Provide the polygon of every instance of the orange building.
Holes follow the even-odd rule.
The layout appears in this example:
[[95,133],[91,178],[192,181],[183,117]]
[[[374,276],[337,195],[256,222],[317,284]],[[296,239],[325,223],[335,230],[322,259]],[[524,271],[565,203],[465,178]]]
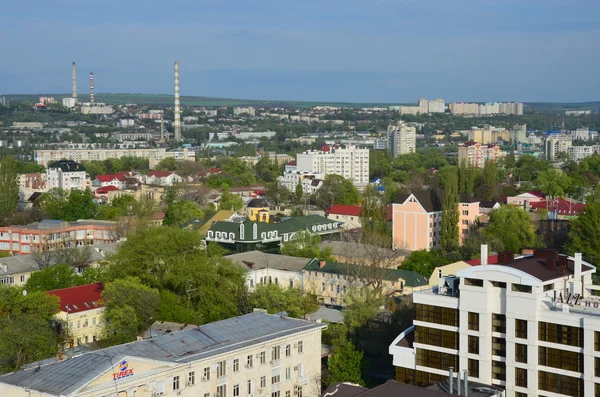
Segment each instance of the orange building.
[[[427,250],[438,247],[441,241],[442,201],[442,194],[435,191],[423,191],[415,193],[400,195],[392,205],[392,248],[407,250]],[[479,202],[469,198],[461,198],[459,205],[459,241],[461,245],[469,235],[472,226],[479,214]]]

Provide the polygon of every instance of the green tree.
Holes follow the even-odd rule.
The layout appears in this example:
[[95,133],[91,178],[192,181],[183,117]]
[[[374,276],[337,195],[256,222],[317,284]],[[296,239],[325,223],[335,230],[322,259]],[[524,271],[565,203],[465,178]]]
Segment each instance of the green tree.
[[143,284],[138,278],[132,277],[126,277],[106,284],[102,296],[106,305],[104,316],[106,321],[105,328],[105,332],[108,343],[121,343],[133,341],[139,333],[143,331],[153,322],[154,314],[159,303],[159,295],[158,291]]
[[344,309],[344,323],[352,334],[357,329],[364,326],[372,320],[381,312],[381,308],[384,304],[384,298],[381,293],[381,290],[376,288],[355,288],[350,288],[344,299],[345,306]]
[[284,288],[276,284],[268,284],[262,285],[260,284],[256,286],[255,291],[249,294],[249,308],[261,308],[266,310],[271,314],[285,311],[290,317],[301,318],[305,315],[315,312],[319,307],[316,296],[311,294],[307,294],[302,290],[298,288]]
[[334,340],[332,347],[332,353],[328,360],[328,372],[326,380],[327,385],[331,385],[342,382],[348,382],[361,385],[366,385],[361,376],[363,357],[363,352],[357,350],[351,340],[342,337]]
[[273,182],[269,182],[265,184],[265,192],[266,196],[272,200],[277,206],[281,202],[288,199],[290,195],[289,191],[278,180]]
[[482,177],[482,184],[485,188],[482,191],[482,199],[487,200],[492,200],[494,196],[497,183],[498,172],[497,167],[495,162],[491,160],[486,160],[484,164],[483,172]]
[[301,181],[299,180],[295,188],[295,201],[297,204],[301,203],[301,202],[303,195],[303,191]]
[[196,220],[201,220],[204,216],[204,212],[199,208],[197,204],[191,201],[180,200],[171,203],[167,208],[163,222],[163,225],[179,227],[183,227]]
[[451,262],[451,259],[444,255],[441,255],[439,251],[435,250],[418,250],[410,253],[402,263],[401,265],[401,269],[406,270],[411,270],[421,274],[427,277],[430,277],[434,269],[439,266],[442,266]]
[[222,189],[221,198],[219,204],[219,208],[225,210],[229,210],[240,211],[243,207],[243,201],[240,196],[231,194],[230,190],[228,185],[224,185]]
[[490,241],[494,250],[499,251],[507,250],[516,253],[520,253],[522,248],[537,247],[541,245],[541,242],[537,236],[530,218],[527,212],[522,208],[510,205],[506,205],[498,209],[491,211],[489,215],[489,224],[484,233],[488,241]]
[[475,183],[475,173],[473,167],[467,164],[466,159],[463,159],[460,164],[458,177],[459,179],[459,193],[471,195],[473,194]]
[[19,197],[18,174],[18,164],[12,156],[5,156],[0,161],[0,217],[4,217],[16,211],[18,206]]
[[281,247],[281,254],[298,257],[312,258],[316,258],[320,260],[329,261],[333,260],[332,251],[331,247],[322,248],[320,247],[321,237],[317,235],[313,235],[307,231],[299,231],[293,238],[288,241],[283,243]]
[[100,220],[115,221],[119,219],[122,215],[122,211],[118,208],[112,206],[112,205],[105,204],[98,207],[95,219]]
[[459,202],[458,187],[458,176],[456,172],[456,167],[454,171],[448,174],[444,187],[444,193],[442,205],[441,236],[441,245],[444,250],[448,252],[453,252],[459,247],[459,228],[458,224],[459,220],[459,211],[458,206]]
[[354,186],[351,181],[339,175],[333,174],[326,175],[322,185],[317,191],[314,196],[315,202],[319,207],[325,210],[330,209],[334,204],[353,205],[358,205],[361,201],[361,196],[358,190]]
[[166,157],[158,163],[154,169],[156,170],[163,171],[175,171],[177,168],[177,162],[175,158],[173,157]]
[[554,198],[563,197],[566,191],[569,187],[570,182],[567,174],[560,170],[553,168],[548,169],[539,173],[535,182],[538,189],[545,194]]
[[25,294],[21,288],[9,286],[0,286],[0,372],[5,372],[17,370],[24,364],[37,360],[42,360],[54,356],[59,348],[59,335],[53,316],[58,310],[58,298],[41,292],[29,292]]
[[566,248],[569,253],[573,254],[577,252],[582,253],[586,260],[594,264],[600,263],[600,240],[594,237],[599,235],[600,231],[600,197],[593,195],[588,200],[587,205],[579,217],[571,222],[571,227],[569,233],[569,241]]
[[32,273],[25,285],[25,289],[30,292],[39,291],[45,292],[48,291],[72,287],[80,284],[81,277],[74,273],[73,268],[67,264],[60,264],[58,265],[54,265]]
[[93,200],[93,197],[90,190],[71,190],[69,194],[67,203],[64,209],[64,215],[61,219],[67,221],[73,221],[81,219],[93,219],[96,213],[96,205]]
[[176,185],[173,185],[166,188],[164,193],[162,197],[162,201],[168,206],[169,205],[179,198],[179,197],[181,193],[181,189]]

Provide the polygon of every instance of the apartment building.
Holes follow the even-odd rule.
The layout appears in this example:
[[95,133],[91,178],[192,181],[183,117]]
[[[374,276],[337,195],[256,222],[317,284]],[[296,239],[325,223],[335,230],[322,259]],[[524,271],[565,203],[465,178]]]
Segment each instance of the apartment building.
[[593,155],[596,151],[594,146],[571,146],[567,148],[567,153],[569,160],[578,162],[589,156]]
[[316,192],[322,185],[326,174],[294,170],[292,171],[285,171],[283,175],[277,178],[278,182],[282,184],[288,191],[295,192],[296,186],[300,183],[302,188],[303,194],[311,195],[316,193]]
[[308,151],[297,154],[296,162],[297,166],[297,170],[306,171],[323,174],[336,174],[352,181],[356,185],[366,185],[369,181],[369,149],[362,149],[352,145],[348,145],[344,148],[338,147],[325,147],[317,151]]
[[321,261],[315,258],[303,269],[304,290],[317,296],[318,301],[326,305],[339,306],[345,306],[345,296],[352,288],[363,289],[361,288],[381,287],[382,294],[386,296],[398,296],[411,294],[415,291],[428,288],[428,278],[416,272],[392,268],[384,268],[373,266],[365,266],[348,263]]
[[68,348],[97,341],[102,337],[104,331],[102,315],[104,311],[104,304],[102,300],[102,293],[105,286],[101,283],[96,283],[45,292],[49,295],[55,296],[59,298],[59,312],[53,317],[67,324],[67,337],[65,341],[65,347]]
[[491,126],[486,126],[483,128],[472,129],[468,131],[468,137],[469,141],[480,143],[485,145],[494,144],[500,141],[509,142],[510,140],[510,132],[502,128],[498,128]]
[[557,153],[568,153],[568,149],[572,146],[572,139],[570,135],[564,134],[554,134],[545,136],[544,141],[545,155],[547,160],[553,161],[557,159]]
[[[428,250],[439,246],[441,241],[442,195],[435,191],[424,191],[415,193],[399,195],[392,205],[392,248],[407,250]],[[459,204],[459,240],[461,244],[470,235],[471,227],[479,215],[479,202],[467,197],[461,197]]]
[[81,164],[71,160],[60,160],[48,165],[46,172],[46,183],[48,189],[59,188],[66,191],[75,190],[85,190],[88,185],[86,170]]
[[65,360],[41,365],[38,369],[28,369],[0,376],[0,395],[15,397],[46,396],[133,397],[176,397],[235,397],[244,396],[303,397],[320,395],[321,345],[321,332],[327,326],[317,322],[291,318],[284,315],[269,315],[257,309],[252,313],[143,340],[87,353]]
[[506,157],[507,153],[506,151],[502,151],[499,146],[491,144],[486,145],[475,142],[468,142],[458,145],[458,163],[462,164],[463,160],[467,163],[465,165],[480,168],[484,168],[485,162],[489,160],[495,162],[502,158]]
[[516,124],[512,127],[510,139],[511,143],[525,143],[527,140],[527,128],[526,124]]
[[586,141],[590,139],[590,130],[587,128],[577,128],[570,133],[573,140],[584,140]]
[[401,121],[396,124],[390,124],[387,129],[387,143],[388,149],[392,154],[395,157],[402,154],[414,153],[416,150],[416,127],[410,126],[404,122]]
[[[468,379],[504,388],[507,397],[541,396],[550,397],[579,397],[600,395],[600,301],[594,293],[600,288],[592,284],[592,275],[597,271],[594,266],[582,260],[581,253],[572,257],[547,249],[539,249],[528,255],[516,258],[509,252],[498,254],[498,264],[492,265],[484,261],[478,266],[472,266],[442,278],[434,288],[413,294],[413,300],[416,306],[416,318],[412,326],[400,334],[391,344],[389,350],[396,368],[396,381],[424,385],[447,379],[449,366],[456,371],[468,370]],[[487,246],[482,246],[482,258],[487,258]]]
[[117,222],[93,220],[81,220],[70,222],[55,220],[44,220],[26,225],[19,225],[0,227],[0,251],[4,251],[15,255],[59,249],[72,246],[94,245],[118,242],[117,227]]
[[244,114],[252,116],[255,116],[255,112],[256,112],[255,108],[251,107],[234,107],[233,110],[233,114],[236,116]]
[[356,229],[362,227],[360,216],[362,210],[362,206],[354,205],[344,205],[336,204],[332,207],[326,211],[326,218],[337,221],[342,223],[341,227],[344,229]]
[[36,163],[45,166],[55,161],[66,159],[72,160],[77,162],[88,161],[103,161],[109,159],[118,159],[124,157],[140,157],[149,159],[150,168],[154,168],[159,162],[166,158],[174,158],[177,160],[184,160],[195,161],[195,152],[186,148],[176,151],[168,151],[164,148],[142,149],[66,149],[60,149],[38,150],[34,151],[34,159]]

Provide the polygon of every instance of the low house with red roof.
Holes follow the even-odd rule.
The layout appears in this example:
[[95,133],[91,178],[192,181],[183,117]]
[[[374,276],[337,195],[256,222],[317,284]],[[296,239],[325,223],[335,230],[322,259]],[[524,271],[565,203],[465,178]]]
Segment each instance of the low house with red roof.
[[542,209],[546,209],[550,213],[555,213],[557,219],[563,219],[571,217],[575,217],[579,215],[585,208],[587,204],[576,203],[560,198],[557,199],[545,200],[537,202],[531,203],[530,208],[531,210]]
[[117,188],[121,190],[125,189],[126,185],[126,181],[129,176],[130,172],[120,172],[120,173],[105,175],[98,175],[92,182],[92,187],[103,187],[112,186]]
[[102,300],[102,293],[104,289],[103,283],[96,283],[45,292],[49,295],[57,296],[59,300],[59,311],[54,317],[62,321],[67,325],[67,335],[65,343],[65,347],[72,347],[77,345],[90,343],[96,341],[101,338],[104,330],[104,323],[102,317],[104,309],[104,304]]
[[528,205],[546,200],[546,196],[542,192],[538,191],[532,191],[513,196],[506,197],[506,203],[510,205],[515,205],[527,207]]
[[163,186],[172,186],[176,183],[182,182],[184,180],[174,172],[170,171],[162,171],[150,170],[144,177],[144,183],[148,185]]
[[344,205],[336,204],[332,207],[326,211],[326,218],[337,221],[342,222],[342,228],[347,229],[345,230],[361,228],[360,215],[362,207],[357,205]]

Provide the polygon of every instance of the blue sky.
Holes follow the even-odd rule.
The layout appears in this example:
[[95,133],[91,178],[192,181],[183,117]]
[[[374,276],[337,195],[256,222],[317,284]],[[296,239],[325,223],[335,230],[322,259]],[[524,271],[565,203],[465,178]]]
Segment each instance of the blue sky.
[[62,93],[70,91],[71,61],[78,62],[78,92],[87,92],[87,80],[90,70],[95,74],[96,92],[173,93],[173,61],[180,61],[182,95],[266,99],[365,102],[413,102],[419,97],[441,97],[449,101],[583,101],[600,100],[600,0],[239,0],[219,1],[191,0],[95,0],[13,1],[4,0],[0,10],[0,93]]

